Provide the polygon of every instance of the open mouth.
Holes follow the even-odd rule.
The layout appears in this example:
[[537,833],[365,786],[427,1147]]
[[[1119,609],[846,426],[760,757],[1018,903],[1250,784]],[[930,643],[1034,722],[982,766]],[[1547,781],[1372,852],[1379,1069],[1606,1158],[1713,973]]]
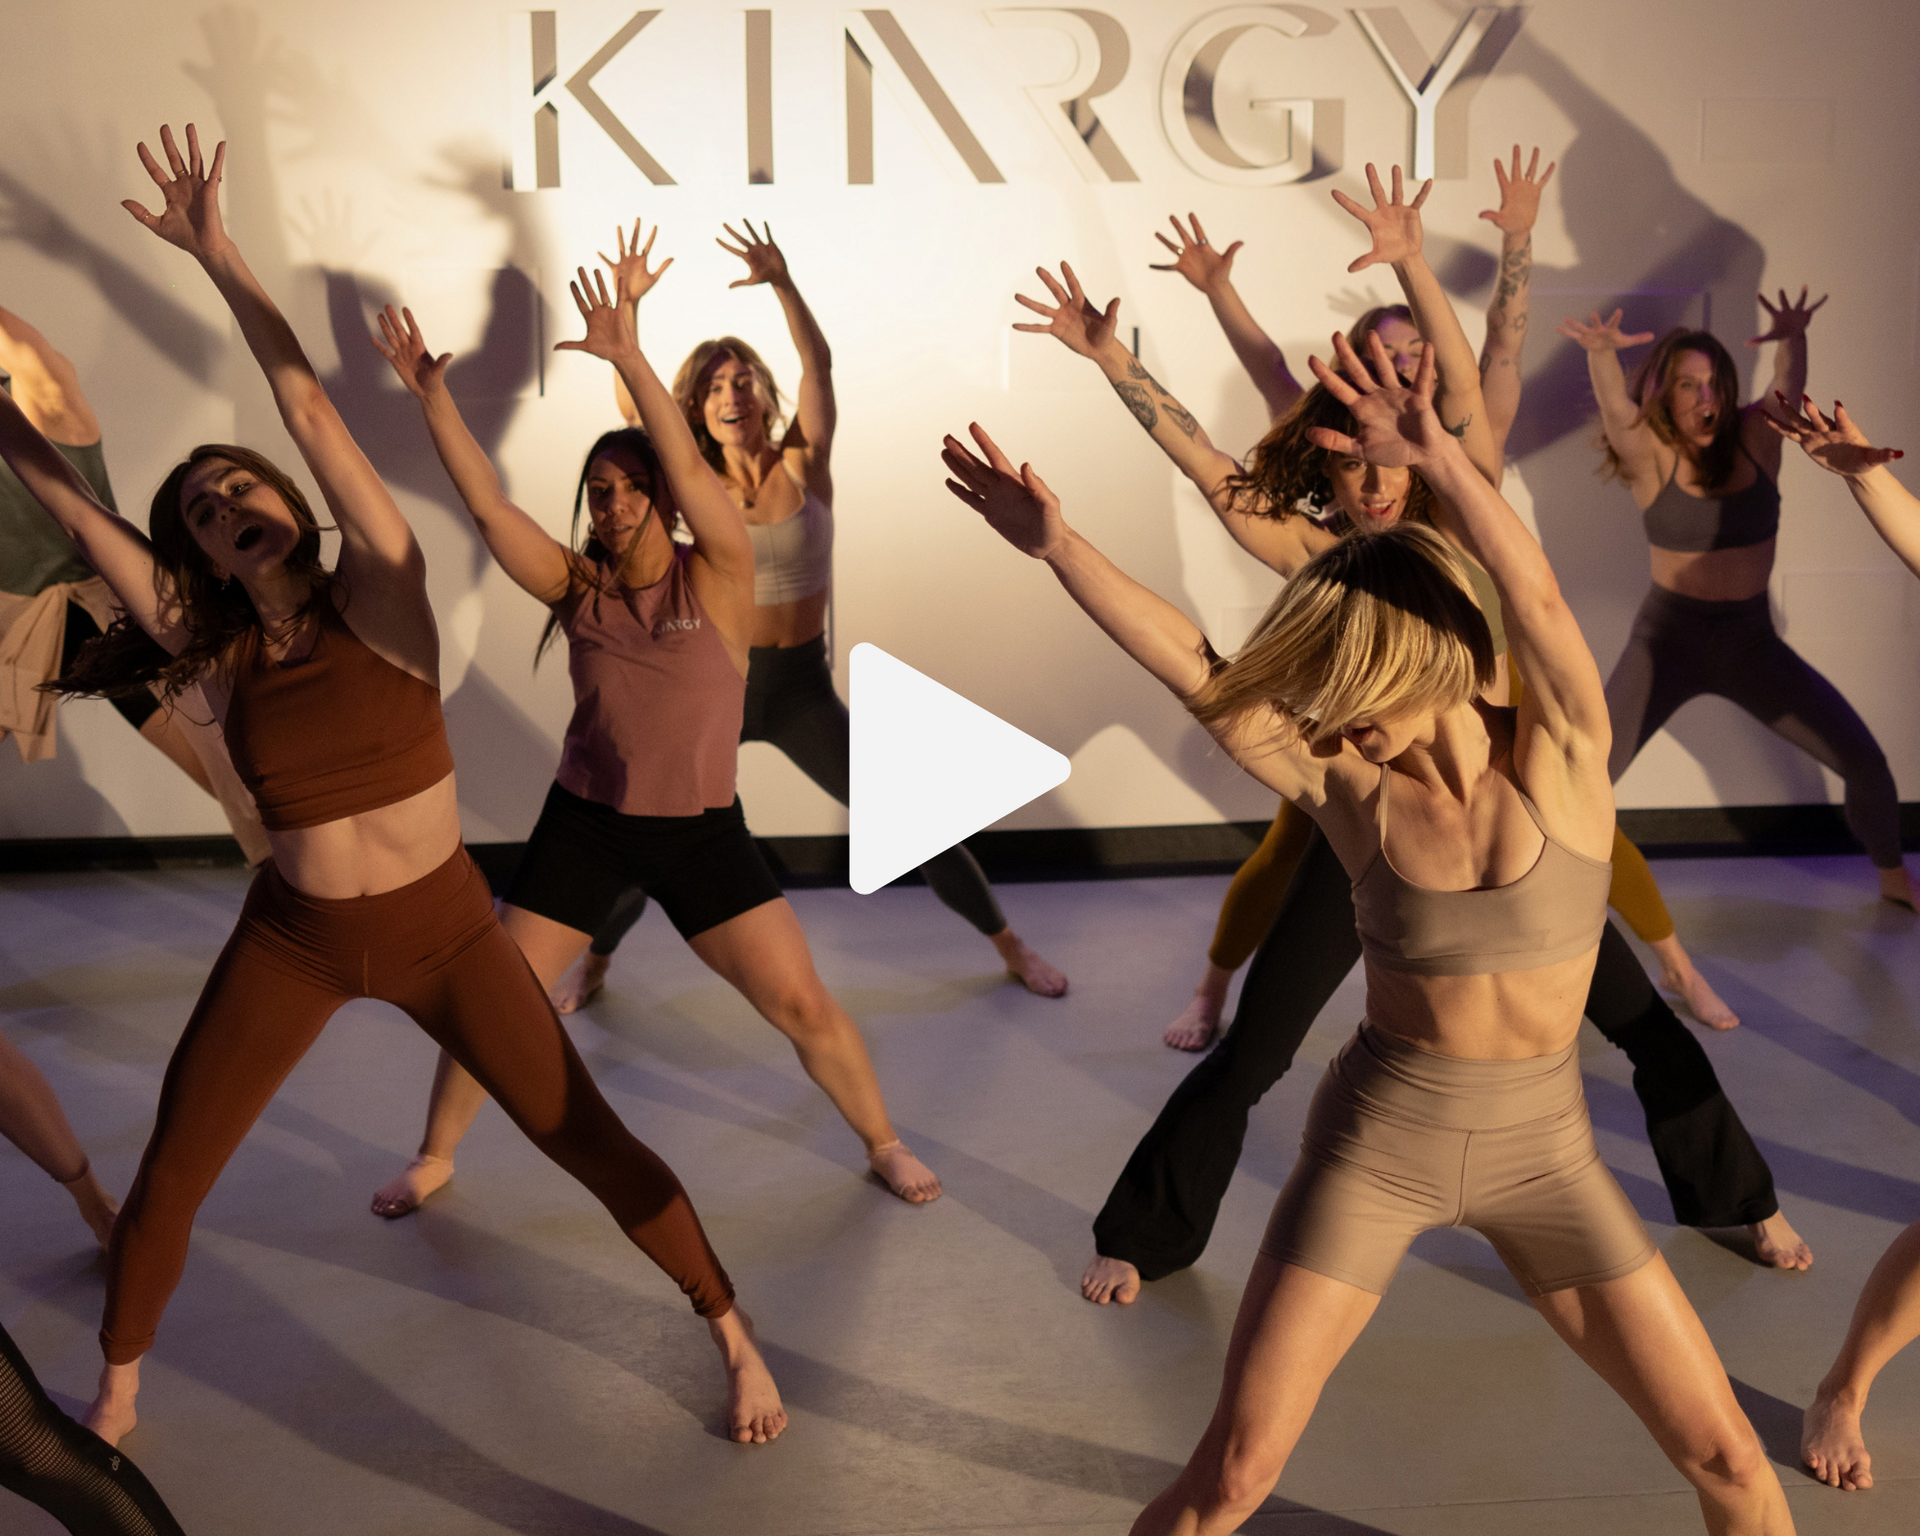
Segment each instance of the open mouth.
[[258,544],[264,536],[264,530],[256,524],[249,524],[241,529],[235,536],[233,543],[236,550],[246,552]]

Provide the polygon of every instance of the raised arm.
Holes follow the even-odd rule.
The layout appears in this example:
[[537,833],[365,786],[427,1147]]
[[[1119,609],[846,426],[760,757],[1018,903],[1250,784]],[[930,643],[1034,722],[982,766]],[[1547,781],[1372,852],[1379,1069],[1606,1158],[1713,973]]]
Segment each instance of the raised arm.
[[497,471],[468,428],[444,381],[451,354],[433,356],[410,309],[398,311],[388,304],[379,317],[379,333],[372,341],[420,404],[433,444],[485,543],[511,579],[541,602],[551,605],[566,595],[570,582],[568,551],[504,493]]
[[1807,330],[1814,312],[1828,301],[1826,295],[1811,305],[1807,303],[1808,289],[1804,285],[1798,299],[1790,301],[1785,290],[1779,290],[1779,306],[1771,305],[1763,293],[1756,297],[1771,319],[1770,329],[1748,341],[1749,348],[1776,342],[1775,367],[1770,394],[1764,393],[1743,413],[1743,444],[1749,454],[1776,480],[1781,466],[1781,437],[1769,428],[1764,404],[1769,398],[1782,397],[1789,402],[1803,400],[1808,374]]
[[822,331],[793,280],[782,252],[773,241],[770,226],[756,230],[750,220],[743,219],[744,234],[727,225],[722,226],[735,243],[718,238],[716,244],[747,263],[748,275],[728,285],[732,288],[765,284],[773,289],[781,305],[802,369],[796,392],[796,416],[782,444],[782,451],[803,453],[808,487],[823,500],[831,503],[830,451],[838,416],[831,375],[831,350]]
[[1434,406],[1443,425],[1462,443],[1474,465],[1497,486],[1502,465],[1482,394],[1478,364],[1455,311],[1422,254],[1423,228],[1419,212],[1433,185],[1428,179],[1410,203],[1404,200],[1400,167],[1391,167],[1391,195],[1383,187],[1372,163],[1365,168],[1375,206],[1370,210],[1337,189],[1331,194],[1336,202],[1365,225],[1372,239],[1371,249],[1348,266],[1350,274],[1383,262],[1392,265],[1427,351],[1435,354],[1438,382]]
[[1621,330],[1623,311],[1617,308],[1604,322],[1596,310],[1586,324],[1567,317],[1556,327],[1559,334],[1575,342],[1586,354],[1589,377],[1608,443],[1622,462],[1629,484],[1658,477],[1657,438],[1630,394],[1618,353],[1623,349],[1642,345],[1655,339],[1652,332],[1627,334]]
[[197,259],[226,302],[269,385],[285,427],[317,483],[342,537],[339,568],[351,591],[370,600],[353,611],[354,626],[364,639],[425,665],[437,652],[437,636],[426,597],[423,558],[410,526],[346,428],[287,321],[258,282],[225,231],[218,202],[226,145],[217,146],[210,168],[203,163],[195,125],[187,125],[188,155],[183,158],[168,127],[160,132],[168,166],[164,170],[143,142],[139,157],[165,200],[158,215],[130,199],[122,204],[144,227]]
[[[657,267],[649,267],[650,255],[659,226],[647,233],[644,246],[641,242],[642,221],[636,217],[630,246],[624,227],[616,227],[616,257],[609,257],[603,252],[596,253],[613,273],[617,302],[627,310],[637,339],[639,302],[673,263],[674,258],[668,257]],[[614,371],[613,386],[616,407],[623,421],[630,426],[640,426],[639,412],[622,378]]]
[[1240,509],[1228,480],[1240,470],[1238,462],[1212,444],[1203,427],[1151,375],[1117,338],[1118,296],[1102,312],[1088,301],[1070,265],[1062,262],[1060,282],[1043,268],[1036,271],[1055,302],[1052,306],[1019,294],[1015,302],[1046,318],[1046,323],[1016,323],[1015,330],[1053,335],[1073,351],[1095,363],[1140,424],[1201,493],[1237,543],[1262,562],[1282,571],[1292,570],[1306,558],[1291,519],[1252,516]]
[[1486,317],[1486,334],[1480,358],[1482,392],[1495,448],[1504,463],[1505,446],[1519,408],[1522,391],[1521,363],[1529,317],[1529,293],[1533,257],[1531,232],[1537,217],[1540,196],[1557,167],[1551,162],[1544,173],[1538,172],[1540,151],[1536,146],[1523,174],[1521,167],[1521,148],[1514,145],[1511,173],[1498,157],[1492,162],[1501,197],[1498,209],[1481,211],[1480,217],[1495,224],[1503,234],[1499,274]]
[[1236,241],[1223,251],[1212,247],[1196,214],[1190,212],[1188,227],[1183,227],[1177,215],[1169,217],[1179,245],[1157,231],[1155,236],[1175,257],[1171,263],[1148,264],[1152,270],[1177,272],[1208,298],[1216,318],[1239,361],[1264,399],[1270,420],[1278,421],[1305,393],[1292,374],[1282,350],[1259,325],[1230,279],[1232,262],[1245,242]]
[[1797,442],[1815,464],[1841,477],[1881,538],[1916,576],[1920,576],[1920,499],[1895,478],[1887,464],[1905,456],[1902,450],[1875,447],[1838,401],[1830,418],[1824,415],[1804,396],[1799,410],[1792,409],[1781,395],[1776,410],[1765,413],[1766,424],[1779,436]]
[[1613,805],[1606,765],[1611,732],[1603,686],[1596,664],[1540,545],[1438,420],[1432,408],[1435,366],[1431,351],[1423,353],[1413,386],[1400,381],[1379,338],[1370,338],[1370,366],[1363,365],[1343,337],[1335,336],[1339,373],[1315,357],[1310,364],[1316,376],[1355,416],[1355,436],[1315,428],[1311,436],[1320,446],[1382,464],[1406,465],[1420,474],[1437,495],[1437,521],[1490,575],[1501,599],[1508,643],[1528,682],[1516,733],[1516,763],[1522,782],[1552,817],[1555,809],[1570,819],[1562,823],[1597,848],[1610,845]]
[[612,363],[627,387],[668,478],[678,508],[692,535],[695,558],[714,575],[743,632],[752,615],[753,546],[740,512],[701,453],[686,419],[638,346],[628,311],[612,301],[604,276],[581,268],[570,289],[587,327],[584,339],[557,343],[556,350],[581,350]]
[[33,427],[53,443],[83,447],[100,441],[100,425],[82,391],[76,369],[36,328],[6,309],[0,307],[0,371],[10,375],[12,395]]

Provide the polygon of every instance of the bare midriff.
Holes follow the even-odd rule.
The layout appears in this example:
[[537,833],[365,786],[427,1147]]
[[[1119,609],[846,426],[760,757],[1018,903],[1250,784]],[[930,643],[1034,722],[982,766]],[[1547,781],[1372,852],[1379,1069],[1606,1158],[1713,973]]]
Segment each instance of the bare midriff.
[[1527,970],[1474,975],[1420,975],[1392,970],[1366,960],[1366,1017],[1370,1024],[1435,1053],[1469,1059],[1513,1060],[1550,1055],[1565,1049],[1577,1036],[1586,1003],[1598,947],[1584,955]]
[[1734,548],[1691,553],[1650,547],[1651,573],[1654,584],[1677,594],[1707,601],[1743,601],[1767,591],[1776,551],[1777,539],[1768,539],[1762,543]]
[[267,833],[278,872],[296,889],[315,898],[334,900],[381,894],[420,879],[446,862],[460,845],[461,834],[454,774],[449,774],[431,787],[396,803],[312,827]]

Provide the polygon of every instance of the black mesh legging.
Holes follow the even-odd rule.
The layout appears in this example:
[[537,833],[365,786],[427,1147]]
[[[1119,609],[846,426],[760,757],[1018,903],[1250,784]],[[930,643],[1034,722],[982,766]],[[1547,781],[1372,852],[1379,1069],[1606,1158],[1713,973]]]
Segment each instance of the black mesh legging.
[[151,1485],[129,1459],[61,1411],[48,1397],[10,1336],[0,1327],[0,1485],[55,1516],[74,1536],[183,1536],[182,1529]]
[[[1321,832],[1315,832],[1246,978],[1233,1024],[1219,1043],[1182,1080],[1130,1158],[1093,1226],[1099,1254],[1133,1263],[1147,1281],[1196,1263],[1207,1243],[1240,1155],[1252,1108],[1288,1069],[1304,1035],[1361,955],[1348,876]],[[1779,1210],[1769,1169],[1724,1093],[1704,1049],[1655,990],[1624,938],[1610,921],[1603,934],[1585,1014],[1634,1063],[1633,1086],[1679,1224],[1724,1228],[1761,1221]]]
[[[808,777],[843,806],[848,804],[850,789],[850,732],[848,711],[835,693],[824,636],[795,647],[756,647],[751,650],[741,741],[765,741],[779,748]],[[920,866],[920,873],[939,899],[985,935],[999,934],[1008,925],[982,869],[964,845],[956,845]],[[591,942],[595,955],[609,956],[646,909],[647,894],[636,886],[621,897]]]

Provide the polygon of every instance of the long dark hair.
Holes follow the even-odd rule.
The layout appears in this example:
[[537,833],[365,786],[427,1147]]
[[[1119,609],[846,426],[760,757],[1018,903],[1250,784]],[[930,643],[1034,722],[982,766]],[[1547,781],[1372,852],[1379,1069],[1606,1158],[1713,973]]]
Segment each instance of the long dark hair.
[[[612,573],[605,570],[611,554],[590,529],[582,543],[581,526],[585,492],[593,462],[610,451],[624,449],[639,461],[642,472],[640,478],[653,507],[652,516],[661,517],[659,504],[667,476],[649,434],[639,426],[628,426],[604,432],[588,450],[577,481],[568,541],[573,582],[591,586],[596,596],[605,591]],[[551,610],[533,654],[536,667],[559,630],[559,612]],[[664,518],[660,519],[663,529],[669,527]]]
[[[1743,423],[1737,363],[1721,342],[1709,332],[1676,326],[1657,341],[1634,375],[1629,393],[1639,409],[1639,417],[1662,442],[1695,459],[1704,490],[1726,485],[1735,471]],[[1712,384],[1721,409],[1712,442],[1704,449],[1694,449],[1684,442],[1672,418],[1671,404],[1675,368],[1681,354],[1694,351],[1707,357],[1712,367]],[[1624,464],[1602,433],[1603,461],[1600,472],[1604,479],[1623,478]]]
[[82,647],[70,668],[45,689],[63,695],[113,697],[141,693],[157,683],[162,700],[173,698],[215,668],[230,664],[236,647],[250,635],[262,635],[264,627],[244,587],[236,580],[221,578],[188,527],[180,498],[189,473],[208,460],[222,460],[253,476],[277,493],[302,530],[284,568],[311,581],[309,597],[286,623],[283,634],[297,629],[317,601],[328,600],[337,577],[320,562],[320,526],[299,486],[267,458],[249,449],[229,444],[201,444],[170,472],[155,492],[148,512],[156,594],[163,607],[177,608],[189,639],[179,655],[171,657],[127,615]]

